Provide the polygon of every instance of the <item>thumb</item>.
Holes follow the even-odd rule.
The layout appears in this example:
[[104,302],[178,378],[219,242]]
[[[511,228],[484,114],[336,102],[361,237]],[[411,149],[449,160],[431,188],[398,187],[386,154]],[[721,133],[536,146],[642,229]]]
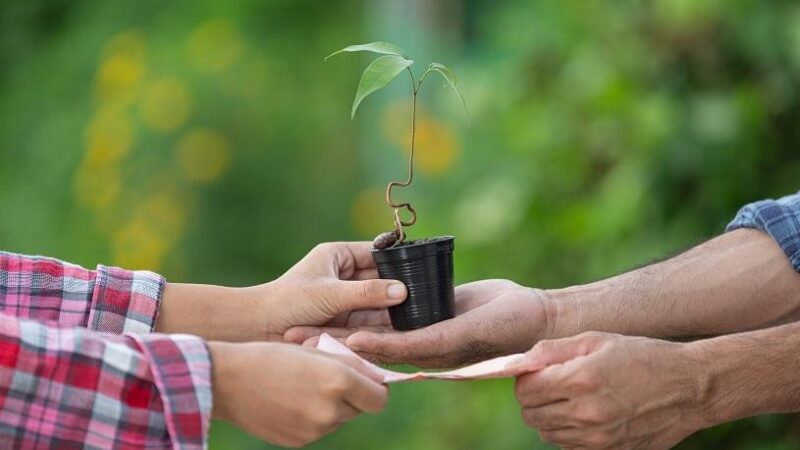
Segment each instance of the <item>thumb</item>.
[[589,332],[575,336],[553,340],[544,340],[539,342],[530,350],[525,355],[523,359],[508,368],[517,369],[524,368],[525,370],[534,371],[540,370],[552,365],[561,364],[573,359],[590,354],[597,350],[607,337],[605,333]]
[[399,281],[378,279],[356,281],[337,281],[335,285],[331,287],[332,313],[336,314],[353,310],[372,309],[379,309],[398,304],[404,301],[407,297],[407,290],[405,285]]

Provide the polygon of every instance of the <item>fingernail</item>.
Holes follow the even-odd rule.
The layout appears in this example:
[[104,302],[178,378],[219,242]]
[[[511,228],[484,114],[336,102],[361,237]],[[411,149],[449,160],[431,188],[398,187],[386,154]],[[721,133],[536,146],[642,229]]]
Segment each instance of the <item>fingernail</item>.
[[387,293],[390,299],[404,299],[406,296],[406,288],[404,284],[400,283],[394,283],[389,286],[387,290]]

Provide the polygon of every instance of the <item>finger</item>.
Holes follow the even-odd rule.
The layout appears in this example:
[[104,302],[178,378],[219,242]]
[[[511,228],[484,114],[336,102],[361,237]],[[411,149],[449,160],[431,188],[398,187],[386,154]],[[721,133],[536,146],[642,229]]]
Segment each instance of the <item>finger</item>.
[[537,407],[523,407],[522,412],[523,419],[526,425],[535,429],[547,431],[561,429],[568,427],[577,427],[581,425],[578,421],[574,419],[570,413],[572,404],[567,400],[560,400],[552,403]]
[[539,430],[539,435],[542,441],[561,447],[576,449],[599,448],[595,446],[591,446],[585,447],[588,431],[583,428],[567,427],[562,429],[550,430]]
[[435,330],[431,330],[433,326],[406,332],[392,332],[379,333],[367,331],[359,331],[348,337],[345,343],[353,351],[370,355],[370,359],[374,359],[388,363],[409,363],[417,365],[423,365],[427,362],[438,359],[443,352],[441,339],[436,339]]
[[370,251],[373,245],[369,242],[363,241],[361,242],[339,242],[332,244],[335,251],[337,268],[340,274],[345,278],[349,278],[357,271],[364,269],[375,269],[375,264]]
[[346,422],[351,420],[359,415],[360,411],[346,401],[341,401],[337,407],[337,417],[339,417],[338,426]]
[[335,338],[345,339],[357,331],[366,331],[379,332],[386,331],[388,328],[384,326],[364,326],[351,328],[329,327],[297,326],[289,329],[284,333],[283,338],[285,342],[301,343],[313,337],[326,333]]
[[328,294],[330,313],[334,315],[347,311],[384,308],[398,304],[404,301],[407,296],[406,286],[401,282],[393,280],[373,279],[358,281],[335,281],[330,284]]
[[346,338],[353,332],[355,332],[345,328],[331,327],[297,326],[289,328],[283,335],[284,342],[303,343],[309,339],[320,335],[323,333],[327,333],[333,337],[338,338]]
[[356,270],[351,278],[353,280],[361,280],[374,279],[379,278],[379,275],[377,269],[362,269]]
[[530,370],[538,370],[556,364],[561,364],[565,362],[594,352],[607,337],[608,335],[602,333],[588,332],[576,336],[560,339],[539,341],[531,350],[526,353],[525,358],[508,368],[516,368],[516,366],[523,366]]
[[384,376],[376,367],[366,363],[364,361],[353,355],[326,354],[329,356],[340,361],[352,369],[376,383],[382,384],[384,380]]
[[350,328],[366,326],[375,326],[379,328],[385,328],[387,332],[390,328],[391,320],[387,309],[378,309],[376,310],[370,310],[354,311],[349,314],[346,322],[345,323],[346,327]]
[[353,368],[352,373],[354,383],[351,386],[345,393],[344,400],[358,410],[371,413],[377,413],[383,410],[386,404],[388,397],[388,388]]
[[493,298],[498,296],[508,289],[516,286],[516,284],[507,280],[482,280],[480,281],[470,282],[455,287],[456,313],[460,314],[475,308],[477,306],[486,303],[486,299]]
[[518,377],[515,382],[515,396],[522,407],[526,408],[539,407],[567,399],[570,397],[568,392],[564,389],[564,381],[574,369],[570,367],[566,368],[565,366],[558,365],[549,367],[537,372],[528,373]]
[[357,332],[347,338],[346,345],[353,350],[371,359],[387,363],[410,363],[420,367],[448,367],[457,366],[486,359],[501,354],[501,349],[482,333],[487,327],[481,325],[481,314],[467,313],[420,329],[404,332],[387,332],[383,333],[367,332]]

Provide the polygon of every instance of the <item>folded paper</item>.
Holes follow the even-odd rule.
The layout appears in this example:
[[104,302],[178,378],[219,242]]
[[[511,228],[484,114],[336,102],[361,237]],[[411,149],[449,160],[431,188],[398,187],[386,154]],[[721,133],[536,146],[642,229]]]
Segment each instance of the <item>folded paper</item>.
[[514,365],[523,359],[524,354],[517,354],[499,357],[454,370],[438,372],[423,372],[407,373],[388,370],[378,366],[362,358],[337,340],[326,333],[320,336],[316,349],[333,354],[355,357],[362,361],[369,370],[385,383],[390,383],[406,381],[414,381],[426,379],[461,380],[469,380],[512,377],[535,370],[530,367]]

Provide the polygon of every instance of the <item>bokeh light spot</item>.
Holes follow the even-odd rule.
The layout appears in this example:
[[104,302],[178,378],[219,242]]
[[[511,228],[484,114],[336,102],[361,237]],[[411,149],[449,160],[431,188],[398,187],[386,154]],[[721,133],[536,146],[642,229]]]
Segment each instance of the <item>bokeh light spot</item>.
[[89,121],[85,133],[85,144],[87,148],[86,158],[88,163],[93,166],[101,166],[117,162],[129,152],[133,139],[133,134],[131,122],[124,111],[119,108],[108,107],[98,110]]
[[158,270],[168,247],[163,239],[145,220],[135,219],[115,232],[113,237],[112,246],[113,261],[115,265],[132,269],[145,269]]
[[167,77],[158,80],[145,87],[140,112],[143,121],[155,130],[163,132],[173,131],[185,123],[189,115],[191,99],[188,89],[184,83],[174,77]]
[[[453,131],[446,124],[433,120],[418,120],[416,129],[415,146],[415,167],[429,175],[438,175],[450,168],[455,162],[460,154],[460,146]],[[411,138],[411,131],[408,129],[404,148],[406,152],[410,152]]]
[[466,243],[475,245],[488,243],[501,238],[518,226],[523,217],[523,210],[520,205],[525,205],[524,194],[525,190],[523,186],[509,178],[499,176],[480,183],[466,192],[455,208],[455,216],[459,239]]
[[350,212],[351,222],[358,235],[362,236],[366,238],[371,238],[384,231],[387,231],[393,228],[392,210],[386,205],[384,197],[385,191],[381,188],[367,188],[359,193],[352,203]]
[[207,21],[198,26],[190,35],[188,45],[190,59],[200,70],[213,73],[224,70],[237,60],[242,51],[243,44],[239,32],[229,20],[224,18],[216,18]]
[[165,190],[156,193],[144,201],[137,212],[140,219],[145,221],[165,240],[169,242],[173,242],[179,238],[184,229],[186,218],[186,204],[174,190]]
[[118,168],[115,164],[94,163],[85,159],[80,166],[76,174],[73,187],[75,196],[77,201],[80,205],[95,208],[102,208],[110,205],[118,196],[120,189],[120,176]]
[[182,173],[188,180],[200,183],[208,183],[217,179],[225,173],[231,164],[231,147],[227,138],[219,132],[206,129],[196,129],[185,134],[179,141],[177,147],[177,161]]
[[134,99],[136,90],[145,72],[145,46],[144,39],[138,32],[128,31],[119,34],[111,39],[103,49],[96,84],[96,93],[102,101],[118,103],[129,103]]

